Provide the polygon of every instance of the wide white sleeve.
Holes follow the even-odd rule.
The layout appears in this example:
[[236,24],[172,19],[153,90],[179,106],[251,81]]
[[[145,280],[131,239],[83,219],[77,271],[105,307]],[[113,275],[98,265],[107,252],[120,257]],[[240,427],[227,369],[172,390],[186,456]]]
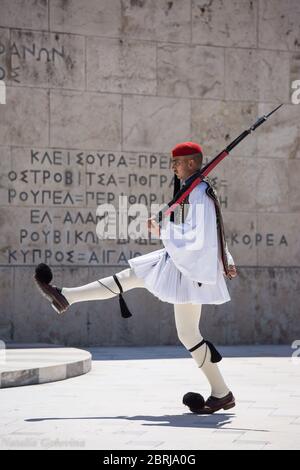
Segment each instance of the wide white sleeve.
[[182,274],[191,280],[207,284],[216,284],[217,280],[218,248],[218,243],[215,206],[213,202],[207,195],[205,191],[206,187],[206,183],[201,183],[190,193],[189,200],[189,210],[185,221],[181,224],[175,224],[169,221],[162,226],[160,237],[167,251],[175,265]]

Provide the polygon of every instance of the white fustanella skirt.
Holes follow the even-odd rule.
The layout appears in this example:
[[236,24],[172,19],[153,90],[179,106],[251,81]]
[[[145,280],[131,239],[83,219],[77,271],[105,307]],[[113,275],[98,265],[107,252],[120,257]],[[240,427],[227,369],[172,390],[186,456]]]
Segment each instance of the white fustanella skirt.
[[175,265],[164,247],[144,255],[129,259],[128,262],[138,278],[142,278],[146,287],[151,293],[162,301],[168,302],[173,304],[177,303],[212,304],[221,304],[230,301],[230,297],[224,277],[223,270],[222,261],[218,259],[217,284],[203,284],[199,286],[198,282],[189,279],[182,274]]

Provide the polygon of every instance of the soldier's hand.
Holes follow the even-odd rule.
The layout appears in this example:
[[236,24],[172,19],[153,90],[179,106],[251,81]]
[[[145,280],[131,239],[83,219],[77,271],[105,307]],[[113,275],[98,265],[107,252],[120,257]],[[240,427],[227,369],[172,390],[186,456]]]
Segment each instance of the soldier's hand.
[[149,232],[150,232],[155,235],[159,237],[160,235],[160,227],[159,225],[154,218],[149,218],[147,222]]
[[229,265],[229,277],[232,278],[236,277],[237,275],[237,270],[235,265]]

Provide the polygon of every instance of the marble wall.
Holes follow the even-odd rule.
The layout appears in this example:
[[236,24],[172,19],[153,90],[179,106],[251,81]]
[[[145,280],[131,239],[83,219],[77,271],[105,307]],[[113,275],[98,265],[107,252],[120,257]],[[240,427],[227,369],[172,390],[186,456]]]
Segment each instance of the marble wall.
[[239,278],[228,282],[233,301],[221,306],[204,306],[202,323],[206,336],[222,344],[255,343],[289,343],[300,338],[299,308],[300,260],[299,214],[300,204],[300,106],[292,103],[292,83],[300,78],[300,4],[298,0],[42,0],[0,0],[0,79],[6,84],[6,104],[0,104],[0,291],[1,295],[0,338],[5,340],[50,342],[71,345],[146,345],[178,343],[171,305],[160,301],[143,289],[127,292],[126,299],[135,316],[126,321],[120,317],[117,299],[75,304],[65,316],[57,317],[33,285],[34,266],[43,261],[53,266],[56,285],[77,286],[110,275],[127,267],[127,259],[163,247],[157,240],[98,240],[95,233],[97,205],[105,203],[118,204],[120,194],[128,194],[130,203],[159,203],[169,200],[172,194],[172,174],[169,167],[169,151],[177,142],[196,139],[203,147],[207,162],[261,115],[283,102],[284,106],[232,152],[211,175],[222,204],[229,247],[239,268]]

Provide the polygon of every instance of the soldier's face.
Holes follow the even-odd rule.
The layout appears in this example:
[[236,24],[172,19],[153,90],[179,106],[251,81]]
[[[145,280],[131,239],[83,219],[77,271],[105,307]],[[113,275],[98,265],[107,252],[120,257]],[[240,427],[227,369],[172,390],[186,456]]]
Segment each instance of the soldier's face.
[[172,158],[171,165],[172,165],[172,169],[179,179],[185,179],[192,175],[196,170],[194,167],[194,163],[193,159],[186,157],[174,157],[176,158]]

